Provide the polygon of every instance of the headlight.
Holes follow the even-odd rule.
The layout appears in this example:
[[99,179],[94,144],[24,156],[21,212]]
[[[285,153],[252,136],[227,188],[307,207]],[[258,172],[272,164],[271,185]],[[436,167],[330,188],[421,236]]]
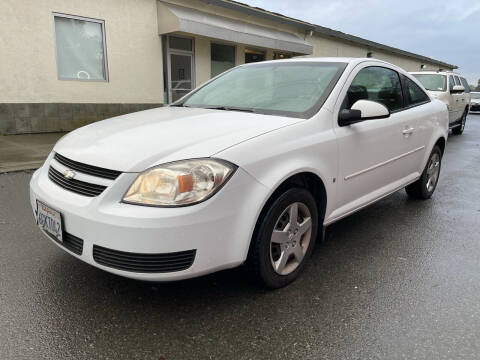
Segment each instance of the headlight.
[[139,175],[124,196],[123,201],[128,203],[155,206],[180,206],[189,205],[203,201],[207,199],[220,189],[231,176],[236,169],[236,166],[225,161],[209,159],[196,159],[175,162],[162,165],[149,169]]

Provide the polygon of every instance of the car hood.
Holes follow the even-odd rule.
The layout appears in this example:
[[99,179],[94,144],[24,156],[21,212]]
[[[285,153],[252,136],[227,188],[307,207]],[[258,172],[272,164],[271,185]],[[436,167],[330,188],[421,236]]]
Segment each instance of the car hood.
[[241,112],[194,108],[172,107],[164,107],[121,116],[98,122],[78,129],[64,136],[54,147],[54,151],[72,160],[92,165],[124,172],[140,172],[154,165],[184,159],[209,157],[227,148],[252,138],[302,120],[301,119]]

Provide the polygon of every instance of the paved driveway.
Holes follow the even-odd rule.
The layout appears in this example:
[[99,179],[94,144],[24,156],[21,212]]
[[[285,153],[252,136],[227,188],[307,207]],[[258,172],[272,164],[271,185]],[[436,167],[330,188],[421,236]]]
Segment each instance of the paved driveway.
[[167,284],[152,284],[128,280],[100,271],[69,256],[45,239],[35,227],[29,207],[27,189],[30,173],[0,174],[0,359],[272,359],[479,359],[480,349],[480,115],[469,118],[464,136],[452,136],[449,140],[439,185],[433,200],[422,202],[409,200],[402,190],[374,205],[337,223],[330,228],[328,242],[316,250],[302,277],[289,287],[273,292],[260,290],[249,283],[240,268],[193,280]]

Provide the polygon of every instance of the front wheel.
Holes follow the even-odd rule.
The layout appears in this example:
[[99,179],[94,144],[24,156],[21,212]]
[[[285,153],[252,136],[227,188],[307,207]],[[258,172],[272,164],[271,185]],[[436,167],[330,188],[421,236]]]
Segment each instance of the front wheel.
[[420,178],[415,182],[409,185],[405,188],[408,195],[413,198],[420,199],[429,199],[433,194],[436,188],[440,174],[442,154],[441,149],[436,145],[433,149],[427,162],[427,164]]
[[256,279],[261,281],[267,287],[273,289],[283,287],[295,280],[303,269],[313,250],[318,228],[318,212],[315,200],[308,190],[301,188],[292,188],[283,193],[272,203],[260,222],[257,230],[252,241],[248,262],[248,266]]

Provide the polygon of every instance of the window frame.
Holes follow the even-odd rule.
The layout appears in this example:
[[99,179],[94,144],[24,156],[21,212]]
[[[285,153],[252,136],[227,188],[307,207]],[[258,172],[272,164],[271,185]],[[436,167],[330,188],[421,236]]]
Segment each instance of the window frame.
[[[414,81],[410,78],[403,74],[399,74],[401,75],[401,79],[403,92],[404,104],[404,108],[401,110],[406,110],[419,106],[429,103],[431,101],[430,97],[427,92],[426,92]],[[411,81],[426,95],[427,99],[428,100],[418,103],[410,104],[408,100],[409,99],[407,79]]]
[[[365,69],[373,67],[378,68],[386,69],[396,73],[399,79],[401,89],[402,99],[402,107],[393,111],[391,111],[387,108],[390,114],[392,114],[397,113],[406,109],[406,100],[404,90],[404,84],[400,75],[403,75],[396,70],[386,66],[378,65],[367,65],[358,70],[359,71],[355,74],[347,88],[344,98],[342,101],[342,106],[341,104],[340,110],[344,109],[343,105],[347,99],[348,91],[353,82],[359,73]],[[385,105],[377,101],[375,101],[385,106],[386,107]],[[375,100],[371,100],[369,101],[373,101]]]
[[[66,81],[98,82],[109,82],[109,75],[107,53],[106,35],[105,26],[105,20],[98,19],[80,16],[55,12],[52,12],[53,34],[54,45],[55,55],[57,74],[57,80]],[[59,73],[59,66],[58,55],[57,38],[55,22],[55,17],[58,17],[77,20],[89,22],[99,23],[102,29],[103,51],[104,60],[105,78],[103,79],[78,79],[73,78],[61,77]]]

